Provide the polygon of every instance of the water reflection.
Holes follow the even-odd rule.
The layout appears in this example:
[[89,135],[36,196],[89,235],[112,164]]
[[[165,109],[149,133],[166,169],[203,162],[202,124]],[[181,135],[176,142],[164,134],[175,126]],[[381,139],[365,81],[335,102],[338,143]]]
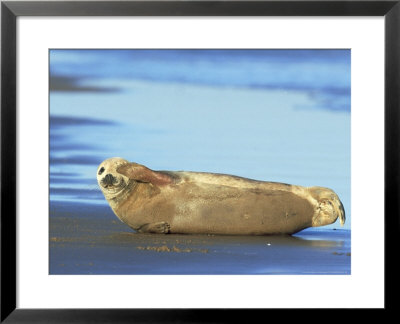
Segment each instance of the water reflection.
[[154,246],[165,244],[174,244],[178,243],[185,246],[194,245],[210,246],[216,248],[220,245],[249,249],[254,248],[256,249],[270,247],[279,248],[288,247],[301,248],[299,247],[310,248],[339,248],[344,247],[346,238],[348,239],[347,232],[341,237],[325,230],[323,234],[324,238],[314,239],[306,236],[302,237],[300,232],[300,236],[282,235],[251,236],[229,235],[189,235],[171,234],[167,236],[158,235],[156,238],[150,234],[137,233],[127,228],[127,232],[114,233],[106,238],[119,243],[130,244],[134,244],[138,241],[143,241],[150,240]]
[[61,128],[71,126],[92,126],[117,125],[117,123],[113,121],[90,118],[87,118],[67,116],[58,116],[50,115],[50,130],[54,130],[61,127]]
[[57,195],[63,197],[67,196],[70,198],[75,199],[73,198],[78,199],[81,197],[85,197],[85,199],[99,199],[104,200],[104,198],[100,191],[98,190],[97,185],[95,188],[94,185],[92,189],[84,189],[62,188],[54,188],[54,187],[50,189],[50,195],[52,196],[56,196]]
[[[64,157],[54,157],[52,154],[50,157],[50,162],[52,166],[62,165],[66,165],[67,166],[72,164],[81,165],[95,165],[99,164],[101,158],[99,157],[94,156],[90,155],[72,155]],[[76,148],[80,148],[78,144]]]
[[99,86],[87,85],[81,84],[85,80],[84,78],[67,76],[61,76],[53,75],[50,79],[50,91],[57,92],[95,92],[93,93],[100,92],[102,93],[107,92],[115,92],[120,91],[120,89],[111,87],[103,87]]

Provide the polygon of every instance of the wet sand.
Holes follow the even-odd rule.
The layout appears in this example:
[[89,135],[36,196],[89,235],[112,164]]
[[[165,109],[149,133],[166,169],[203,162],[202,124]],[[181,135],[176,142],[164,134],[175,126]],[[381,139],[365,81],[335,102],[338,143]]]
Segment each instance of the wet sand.
[[308,229],[291,236],[232,236],[210,235],[171,235],[143,234],[136,233],[116,218],[109,207],[101,205],[83,204],[53,201],[50,206],[49,259],[49,274],[148,274],[175,275],[194,274],[318,274],[350,274],[351,252],[350,231],[338,229]]

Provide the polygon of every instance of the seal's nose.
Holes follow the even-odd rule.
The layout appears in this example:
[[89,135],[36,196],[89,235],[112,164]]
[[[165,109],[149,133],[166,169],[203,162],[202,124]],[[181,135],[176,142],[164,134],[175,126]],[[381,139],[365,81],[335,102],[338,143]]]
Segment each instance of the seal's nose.
[[101,181],[104,186],[108,186],[113,185],[114,181],[115,183],[115,178],[110,174],[108,174],[103,177],[102,181]]

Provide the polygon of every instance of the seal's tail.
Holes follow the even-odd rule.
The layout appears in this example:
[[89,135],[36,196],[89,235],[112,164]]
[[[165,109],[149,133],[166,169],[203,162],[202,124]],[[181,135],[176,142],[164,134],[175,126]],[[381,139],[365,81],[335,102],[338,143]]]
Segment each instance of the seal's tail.
[[346,218],[345,216],[345,212],[342,202],[338,199],[339,202],[338,207],[339,211],[338,212],[341,226],[344,226]]

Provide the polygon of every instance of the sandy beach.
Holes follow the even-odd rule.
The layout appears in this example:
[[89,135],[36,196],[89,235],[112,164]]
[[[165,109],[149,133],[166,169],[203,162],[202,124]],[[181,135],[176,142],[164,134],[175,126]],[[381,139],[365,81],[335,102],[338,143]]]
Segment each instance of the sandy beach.
[[350,240],[350,231],[338,229],[319,230],[315,229],[308,229],[291,236],[232,236],[210,235],[165,235],[136,233],[117,219],[110,210],[105,215],[103,206],[64,204],[52,204],[50,223],[49,251],[50,255],[50,274],[160,274],[164,275],[173,274],[293,274],[350,274],[351,247]]

